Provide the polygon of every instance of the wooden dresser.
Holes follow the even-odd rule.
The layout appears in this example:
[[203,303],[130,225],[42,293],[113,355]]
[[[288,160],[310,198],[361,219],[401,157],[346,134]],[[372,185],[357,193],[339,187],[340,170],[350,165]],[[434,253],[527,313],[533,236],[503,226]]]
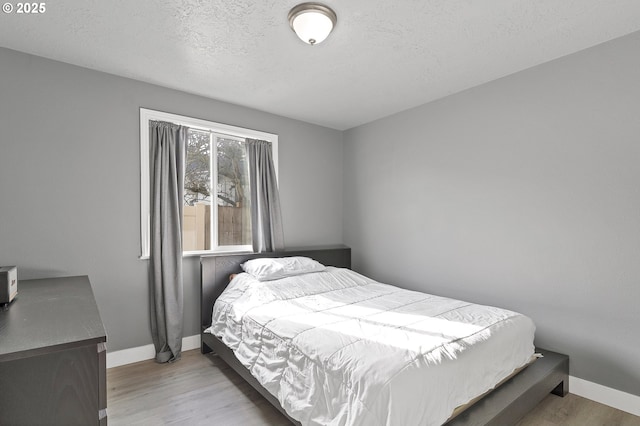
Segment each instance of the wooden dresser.
[[106,336],[88,277],[72,277],[19,281],[17,299],[7,307],[0,307],[0,424],[59,425],[107,425],[106,400]]

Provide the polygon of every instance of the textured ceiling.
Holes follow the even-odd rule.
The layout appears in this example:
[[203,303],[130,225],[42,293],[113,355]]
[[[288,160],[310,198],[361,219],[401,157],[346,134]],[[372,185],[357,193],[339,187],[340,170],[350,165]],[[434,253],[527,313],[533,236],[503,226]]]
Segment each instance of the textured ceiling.
[[0,46],[181,90],[341,130],[353,127],[586,48],[640,29],[640,0],[395,0],[328,0],[324,2],[336,11],[339,19],[335,30],[324,43],[313,47],[302,43],[288,27],[287,12],[299,2],[293,0],[57,0],[46,3],[46,13],[39,15],[0,14]]

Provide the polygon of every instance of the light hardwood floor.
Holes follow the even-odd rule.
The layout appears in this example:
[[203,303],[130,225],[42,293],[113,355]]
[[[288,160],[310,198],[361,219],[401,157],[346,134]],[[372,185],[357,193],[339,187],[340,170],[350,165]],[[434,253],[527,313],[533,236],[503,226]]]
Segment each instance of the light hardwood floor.
[[[288,421],[250,386],[214,355],[201,355],[197,349],[183,353],[181,360],[173,364],[158,364],[153,361],[147,361],[111,369],[107,371],[108,401],[108,421],[110,425],[155,425],[172,424],[176,425],[257,426],[275,425],[290,426]],[[570,394],[564,398],[549,395],[538,407],[519,422],[516,426],[640,426],[640,417],[635,416],[574,395]]]

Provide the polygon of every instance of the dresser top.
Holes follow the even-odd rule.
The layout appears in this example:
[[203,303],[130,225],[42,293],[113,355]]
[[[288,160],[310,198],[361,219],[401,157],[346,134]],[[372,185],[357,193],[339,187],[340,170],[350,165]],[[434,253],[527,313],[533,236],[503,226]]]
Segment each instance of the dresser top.
[[7,307],[0,307],[0,361],[36,355],[70,347],[92,344],[106,341],[106,336],[88,277],[84,276],[18,281],[18,297]]

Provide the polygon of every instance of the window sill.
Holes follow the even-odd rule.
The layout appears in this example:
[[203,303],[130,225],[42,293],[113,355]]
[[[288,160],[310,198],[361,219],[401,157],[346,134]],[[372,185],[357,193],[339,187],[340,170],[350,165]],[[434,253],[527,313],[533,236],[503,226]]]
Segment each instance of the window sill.
[[[195,251],[183,252],[182,259],[187,258],[198,257],[208,255],[231,254],[240,254],[253,253],[252,249],[233,249],[229,250],[214,250],[216,251],[211,250]],[[142,255],[137,258],[140,260],[149,260],[151,256],[147,255]]]

